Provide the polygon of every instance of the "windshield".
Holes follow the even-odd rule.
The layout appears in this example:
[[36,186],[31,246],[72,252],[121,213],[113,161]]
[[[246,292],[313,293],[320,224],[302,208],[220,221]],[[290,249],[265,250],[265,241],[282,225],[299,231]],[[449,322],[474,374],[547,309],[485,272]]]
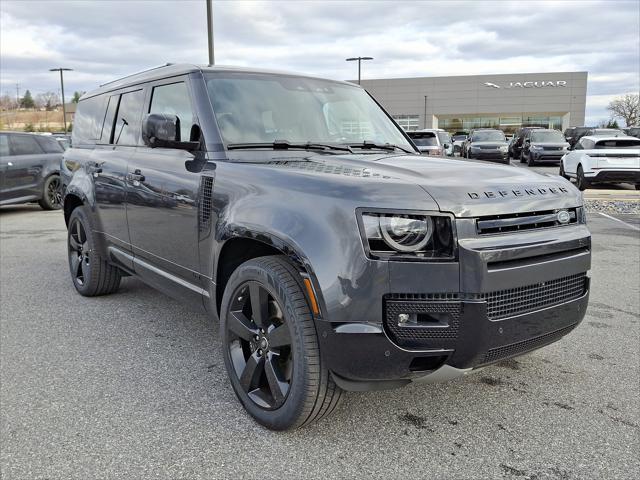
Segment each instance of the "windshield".
[[304,143],[349,144],[367,142],[398,145],[411,151],[415,150],[381,108],[361,88],[332,81],[293,76],[231,72],[222,72],[207,75],[207,87],[217,121],[225,144],[266,143],[283,140],[293,143]]
[[602,140],[598,141],[595,146],[596,149],[619,148],[629,148],[638,149],[640,146],[640,139],[630,138],[632,139]]
[[495,130],[497,131],[486,131],[474,132],[472,137],[473,141],[477,142],[490,141],[499,141],[503,142],[506,141],[504,133],[501,131]]
[[531,134],[531,138],[532,142],[560,142],[564,143],[565,139],[562,133],[558,131],[533,131]]
[[451,139],[450,135],[446,132],[437,132],[437,134],[441,144],[446,144],[451,143]]
[[467,136],[468,135],[454,135],[453,138],[454,141],[462,141],[466,140]]
[[438,143],[435,132],[410,132],[409,135],[417,146],[438,146]]

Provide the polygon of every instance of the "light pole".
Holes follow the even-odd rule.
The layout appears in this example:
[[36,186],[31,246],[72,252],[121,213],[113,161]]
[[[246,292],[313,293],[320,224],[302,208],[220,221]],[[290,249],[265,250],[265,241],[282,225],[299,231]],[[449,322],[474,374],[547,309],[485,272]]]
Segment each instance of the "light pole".
[[351,58],[347,58],[346,61],[358,61],[358,83],[360,86],[361,80],[361,61],[365,60],[373,60],[373,57],[353,57]]
[[428,97],[426,94],[424,97],[424,127],[426,130],[427,126],[427,101]]
[[72,69],[68,68],[64,68],[58,67],[60,68],[53,68],[48,71],[59,71],[60,73],[61,89],[62,100],[63,112],[63,117],[64,133],[67,134],[66,115],[65,97],[64,92],[63,71],[72,71]]
[[213,6],[212,4],[213,0],[206,0],[207,20],[208,44],[208,52],[209,64],[210,66],[214,65],[214,56],[213,23]]

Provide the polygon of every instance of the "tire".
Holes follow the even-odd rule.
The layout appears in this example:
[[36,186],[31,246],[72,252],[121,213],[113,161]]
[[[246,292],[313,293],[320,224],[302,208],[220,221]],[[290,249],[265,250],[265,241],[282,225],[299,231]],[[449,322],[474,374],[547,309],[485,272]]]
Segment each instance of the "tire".
[[[331,413],[336,408],[343,392],[333,381],[321,358],[314,321],[309,308],[298,271],[283,256],[266,256],[247,261],[235,270],[227,283],[222,301],[220,324],[224,361],[233,390],[245,409],[258,423],[272,430],[285,430],[305,426]],[[256,305],[262,314],[254,315],[252,305]]]
[[563,162],[561,160],[559,170],[559,176],[560,176],[570,181],[570,177],[565,173]]
[[640,190],[640,183],[636,183],[638,184],[635,184],[635,190]]
[[583,169],[581,165],[579,165],[577,169],[577,185],[576,183],[577,188],[581,191],[583,191],[590,187],[590,183],[589,181],[584,175]]
[[85,207],[81,206],[75,209],[70,216],[67,239],[69,267],[73,283],[78,293],[84,296],[96,296],[110,294],[116,292],[121,280],[121,274],[118,268],[110,264],[101,256],[96,248],[96,239],[90,227],[89,217]]
[[46,178],[43,185],[43,190],[42,197],[38,202],[41,208],[45,210],[57,210],[61,208],[61,203],[62,195],[61,197],[60,179],[59,175],[53,174]]
[[533,167],[536,164],[531,155],[531,153],[529,153],[529,156],[527,160],[527,164],[529,167]]
[[525,163],[525,160],[523,150],[521,150],[519,155],[519,159],[520,163]]

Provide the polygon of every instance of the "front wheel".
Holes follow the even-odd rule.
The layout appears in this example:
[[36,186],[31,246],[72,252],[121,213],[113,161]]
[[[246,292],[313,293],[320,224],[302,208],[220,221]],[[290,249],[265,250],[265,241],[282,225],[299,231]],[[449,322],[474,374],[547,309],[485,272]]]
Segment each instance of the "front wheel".
[[68,222],[68,257],[71,276],[76,289],[82,296],[95,296],[113,293],[118,289],[121,279],[121,274],[118,268],[110,264],[102,257],[97,249],[94,234],[90,227],[89,217],[83,206],[74,209]]
[[570,178],[566,173],[564,169],[564,165],[562,161],[560,162],[559,175],[562,177],[568,180],[570,180]]
[[535,161],[534,161],[532,156],[530,152],[527,160],[527,164],[530,168],[531,167],[535,166]]
[[61,197],[60,178],[58,175],[54,174],[45,179],[43,186],[42,198],[38,202],[41,208],[45,210],[56,210],[61,208]]
[[248,413],[259,423],[270,429],[283,430],[300,427],[313,422],[332,412],[340,400],[342,391],[333,381],[321,358],[315,326],[302,285],[300,274],[283,256],[266,256],[247,261],[235,270],[226,286],[222,302],[220,325],[224,360],[233,390]]

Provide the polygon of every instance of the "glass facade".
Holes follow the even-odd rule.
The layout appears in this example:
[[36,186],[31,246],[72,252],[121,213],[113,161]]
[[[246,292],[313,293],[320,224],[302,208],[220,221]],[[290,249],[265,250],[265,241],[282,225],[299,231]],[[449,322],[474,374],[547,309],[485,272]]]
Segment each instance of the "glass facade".
[[400,125],[398,126],[402,127],[405,131],[414,131],[420,128],[420,115],[395,115],[391,117]]
[[463,131],[469,131],[475,128],[498,128],[502,130],[506,133],[513,133],[521,127],[532,126],[562,130],[562,116],[558,115],[551,115],[529,114],[525,114],[520,115],[496,116],[471,116],[459,117],[439,118],[438,123],[438,127],[450,132]]

